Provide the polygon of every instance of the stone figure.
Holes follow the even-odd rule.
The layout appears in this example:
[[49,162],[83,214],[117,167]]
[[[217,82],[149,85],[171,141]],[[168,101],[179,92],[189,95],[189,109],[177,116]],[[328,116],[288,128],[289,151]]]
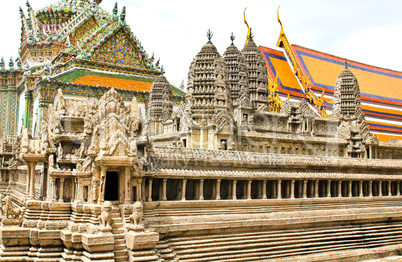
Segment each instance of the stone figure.
[[107,201],[103,203],[101,215],[98,218],[100,224],[99,227],[100,231],[105,232],[109,232],[112,230],[111,225],[111,220],[112,216],[111,212],[112,210],[112,206],[111,202]]
[[143,205],[141,202],[137,201],[134,205],[133,214],[129,216],[130,222],[130,224],[132,224],[135,226],[141,226],[142,222],[143,214]]
[[2,207],[1,206],[2,212],[2,213],[6,219],[16,219],[20,220],[22,219],[21,214],[22,216],[22,212],[21,208],[17,207],[13,207],[11,196],[7,195],[5,197],[1,199]]
[[98,199],[99,191],[99,181],[98,179],[94,179],[92,185],[92,198],[94,203],[97,203]]

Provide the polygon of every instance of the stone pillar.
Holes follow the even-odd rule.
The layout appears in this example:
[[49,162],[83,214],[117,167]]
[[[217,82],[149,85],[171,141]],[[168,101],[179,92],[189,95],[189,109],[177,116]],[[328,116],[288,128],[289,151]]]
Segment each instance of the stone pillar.
[[152,202],[152,189],[153,179],[151,178],[149,179],[148,188],[148,200],[146,201],[151,202]]
[[142,201],[142,181],[140,178],[138,181],[137,196],[138,197],[136,197],[138,201]]
[[315,183],[315,187],[314,191],[315,189],[315,194],[314,194],[316,199],[317,198],[319,197],[319,180],[316,180]]
[[369,181],[369,187],[368,185],[369,189],[368,187],[369,195],[369,197],[372,197],[373,196],[373,192],[372,187],[373,181]]
[[382,181],[379,181],[379,196],[383,196],[382,187]]
[[236,188],[237,180],[233,180],[232,187],[232,199],[235,200],[237,199],[236,194]]
[[[125,191],[125,195],[124,202],[125,204],[129,204],[131,203],[130,192],[130,167],[126,166],[124,172],[125,180],[124,178],[125,183],[125,187],[124,185]],[[152,200],[152,192],[151,190],[150,194],[151,202]],[[151,184],[150,187],[152,191],[152,178],[151,180]]]
[[216,188],[216,200],[221,200],[220,190],[221,180],[222,179],[217,179]]
[[339,181],[338,192],[338,197],[342,197],[342,181]]
[[295,198],[295,180],[291,180],[290,191],[290,198],[293,199]]
[[250,200],[251,200],[251,186],[252,180],[248,180],[247,183],[247,188],[246,192],[247,190],[246,196],[247,194],[247,199]]
[[282,183],[282,180],[278,180],[277,183],[277,197],[278,199],[282,199],[282,185],[281,187]]
[[400,196],[400,182],[398,181],[396,181],[396,196]]
[[199,185],[199,200],[204,200],[203,191],[204,179],[201,179]]
[[166,193],[166,189],[167,179],[165,178],[163,179],[162,190],[162,194],[161,199],[162,201],[166,201],[167,199]]
[[303,190],[302,188],[303,194],[303,198],[307,198],[307,186],[308,180],[304,180],[303,183]]
[[353,185],[352,181],[347,182],[350,183],[348,185],[349,189],[349,193],[348,191],[349,194],[348,194],[350,198],[351,197],[353,196],[352,193],[352,185]]
[[363,194],[363,181],[359,181],[359,193],[360,197],[361,197],[365,196]]
[[331,196],[331,180],[328,180],[327,183],[327,192],[326,193],[328,194],[326,194],[329,199]]
[[30,162],[29,164],[28,162],[29,168],[29,188],[28,199],[35,199],[35,173],[36,163],[34,163]]
[[56,199],[56,179],[57,178],[53,177],[51,179],[51,201],[55,201]]
[[262,187],[263,185],[262,192],[262,199],[267,199],[267,194],[266,187],[267,181],[265,180],[263,180],[263,183]]
[[388,183],[388,196],[392,196],[391,191],[391,181],[386,182]]
[[181,201],[185,201],[186,199],[186,187],[187,179],[183,179],[182,182],[182,190]]
[[[106,167],[102,166],[101,165],[101,170],[100,187],[100,191],[98,200],[98,204],[103,204],[104,200],[105,191],[106,173]],[[138,193],[138,190],[137,191]]]
[[59,202],[62,202],[60,203],[64,202],[64,182],[65,178],[60,178],[60,183],[59,198]]

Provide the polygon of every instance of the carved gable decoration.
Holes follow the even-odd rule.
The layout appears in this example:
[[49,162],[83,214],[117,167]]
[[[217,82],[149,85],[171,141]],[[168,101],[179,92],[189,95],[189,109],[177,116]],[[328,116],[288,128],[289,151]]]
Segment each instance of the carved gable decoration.
[[95,46],[95,50],[89,60],[100,62],[109,63],[147,69],[152,69],[147,67],[143,59],[145,55],[145,51],[137,48],[137,40],[132,39],[125,31],[124,29],[120,29],[120,30],[110,37],[107,37],[101,45],[97,49]]
[[80,41],[83,37],[85,35],[92,31],[93,29],[97,27],[97,23],[94,17],[92,16],[85,22],[76,30],[70,36],[70,41],[72,46],[76,46],[77,45],[77,41]]

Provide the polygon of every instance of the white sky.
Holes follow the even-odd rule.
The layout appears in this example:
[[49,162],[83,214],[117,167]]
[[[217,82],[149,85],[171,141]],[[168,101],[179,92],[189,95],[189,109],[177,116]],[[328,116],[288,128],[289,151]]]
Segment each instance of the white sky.
[[[254,35],[254,39],[257,45],[275,48],[280,28],[277,22],[276,9],[280,5],[280,16],[289,41],[295,44],[364,63],[395,70],[402,71],[402,0],[336,0],[320,0],[205,0],[195,1],[175,0],[118,0],[119,14],[124,4],[126,8],[126,20],[150,56],[154,52],[157,59],[159,56],[166,71],[166,76],[171,84],[178,86],[183,79],[187,82],[188,69],[193,58],[207,41],[206,33],[209,28],[213,33],[212,41],[222,56],[229,44],[231,31],[236,36],[235,45],[241,50],[244,44],[247,29],[243,22],[243,10],[247,6],[246,17]],[[0,42],[0,56],[4,56],[7,65],[11,55],[16,60],[20,40],[21,26],[18,5],[26,12],[26,0],[0,0],[2,4],[0,10],[0,30],[2,38]],[[57,1],[56,0],[29,0],[35,11]],[[101,7],[111,13],[115,0],[103,0]]]

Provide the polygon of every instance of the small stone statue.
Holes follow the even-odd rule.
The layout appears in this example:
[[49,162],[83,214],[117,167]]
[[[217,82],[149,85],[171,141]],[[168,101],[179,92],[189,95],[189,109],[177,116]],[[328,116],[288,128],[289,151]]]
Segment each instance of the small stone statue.
[[134,205],[133,210],[133,214],[129,216],[130,223],[128,227],[130,230],[139,232],[144,231],[144,227],[142,226],[143,210],[143,205],[141,202],[137,201]]
[[137,201],[134,205],[134,209],[133,214],[129,217],[130,221],[130,223],[135,225],[136,226],[140,225],[142,224],[143,210],[143,206],[141,202]]
[[112,206],[111,202],[107,201],[103,203],[101,215],[98,217],[100,225],[99,226],[99,230],[103,232],[110,232],[112,231],[111,224],[111,220],[112,216],[111,212],[112,210]]

